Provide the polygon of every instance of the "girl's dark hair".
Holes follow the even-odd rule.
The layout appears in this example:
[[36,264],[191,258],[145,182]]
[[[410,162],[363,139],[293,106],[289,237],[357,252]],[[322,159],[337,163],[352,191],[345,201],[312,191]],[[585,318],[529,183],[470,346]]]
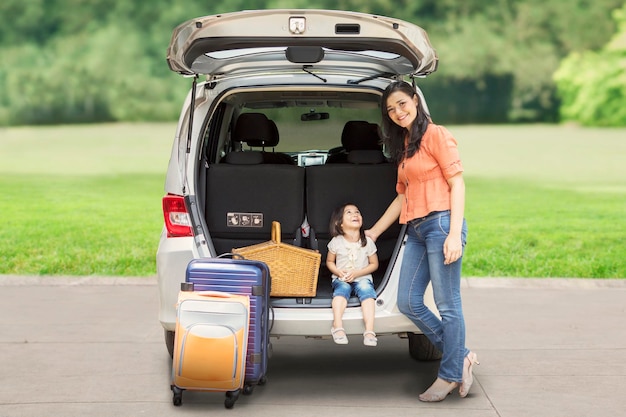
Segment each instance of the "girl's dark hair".
[[[412,85],[404,81],[395,81],[388,85],[383,94],[381,100],[382,124],[382,133],[383,141],[390,155],[392,161],[397,165],[405,158],[412,157],[419,149],[422,138],[430,122],[430,116],[424,107],[421,99]],[[409,130],[409,138],[407,146],[405,150],[405,140],[407,129],[399,126],[391,120],[387,111],[387,101],[389,96],[398,91],[403,92],[410,97],[417,96],[417,116],[413,124]]]
[[[345,211],[346,206],[351,205],[358,207],[352,203],[346,203],[334,209],[332,213],[330,218],[329,231],[331,238],[340,235],[344,234],[341,224],[343,219],[344,209]],[[367,245],[367,242],[363,227],[360,227],[360,234],[361,246],[364,247]]]

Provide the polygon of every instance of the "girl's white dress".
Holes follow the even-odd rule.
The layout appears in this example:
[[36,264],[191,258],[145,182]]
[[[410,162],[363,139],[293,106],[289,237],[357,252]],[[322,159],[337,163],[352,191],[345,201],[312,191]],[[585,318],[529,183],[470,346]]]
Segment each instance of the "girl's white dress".
[[[376,244],[371,238],[366,237],[367,242],[365,246],[361,246],[361,242],[350,242],[345,239],[343,235],[337,235],[327,245],[329,252],[335,254],[336,258],[335,262],[338,270],[356,270],[364,268],[369,264],[368,257],[377,252]],[[372,281],[372,275],[370,274],[355,279],[355,282],[364,279],[368,279]],[[332,278],[338,278],[334,273]]]

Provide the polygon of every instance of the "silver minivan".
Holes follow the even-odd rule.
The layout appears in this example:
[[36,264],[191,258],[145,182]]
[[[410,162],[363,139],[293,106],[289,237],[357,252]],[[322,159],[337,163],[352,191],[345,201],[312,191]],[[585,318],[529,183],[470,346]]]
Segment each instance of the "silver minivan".
[[[400,78],[414,82],[437,70],[438,59],[425,31],[414,24],[388,17],[344,11],[302,9],[245,11],[195,18],[176,27],[166,54],[170,69],[190,79],[191,89],[182,107],[167,172],[163,202],[164,224],[156,257],[160,300],[159,319],[165,331],[166,344],[171,353],[173,347],[177,296],[191,259],[215,257],[252,244],[269,241],[272,221],[280,221],[282,242],[320,251],[322,258],[315,297],[272,297],[271,336],[329,337],[332,319],[330,274],[324,264],[329,236],[328,224],[332,209],[347,201],[359,206],[366,229],[375,223],[395,196],[396,169],[388,160],[380,140],[380,97],[387,84]],[[375,330],[378,336],[395,335],[407,339],[411,357],[422,360],[437,359],[441,355],[396,307],[398,280],[406,229],[398,223],[377,239],[380,267],[373,275],[377,293]],[[362,315],[358,299],[351,299],[343,321],[348,335],[363,334]],[[428,305],[435,309],[430,292]]]

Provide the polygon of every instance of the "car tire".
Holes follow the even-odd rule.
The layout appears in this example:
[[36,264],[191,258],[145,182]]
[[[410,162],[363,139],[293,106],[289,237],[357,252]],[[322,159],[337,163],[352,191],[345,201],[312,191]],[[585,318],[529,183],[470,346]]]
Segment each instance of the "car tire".
[[442,356],[441,352],[436,348],[424,334],[412,333],[408,333],[409,349],[409,353],[412,358],[419,361],[431,361],[440,360]]
[[164,332],[165,343],[169,354],[171,358],[173,358],[174,346],[175,332],[166,330]]

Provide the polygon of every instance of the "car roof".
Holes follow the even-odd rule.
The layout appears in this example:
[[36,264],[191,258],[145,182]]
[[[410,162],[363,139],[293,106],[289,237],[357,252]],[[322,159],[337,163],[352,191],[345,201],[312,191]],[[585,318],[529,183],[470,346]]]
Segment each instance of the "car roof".
[[206,75],[213,79],[234,75],[302,71],[347,73],[364,77],[412,75],[424,77],[437,69],[438,58],[425,30],[418,26],[398,19],[355,12],[328,10],[300,9],[269,9],[236,12],[201,17],[189,20],[175,28],[167,52],[167,61],[171,70],[184,75]]

